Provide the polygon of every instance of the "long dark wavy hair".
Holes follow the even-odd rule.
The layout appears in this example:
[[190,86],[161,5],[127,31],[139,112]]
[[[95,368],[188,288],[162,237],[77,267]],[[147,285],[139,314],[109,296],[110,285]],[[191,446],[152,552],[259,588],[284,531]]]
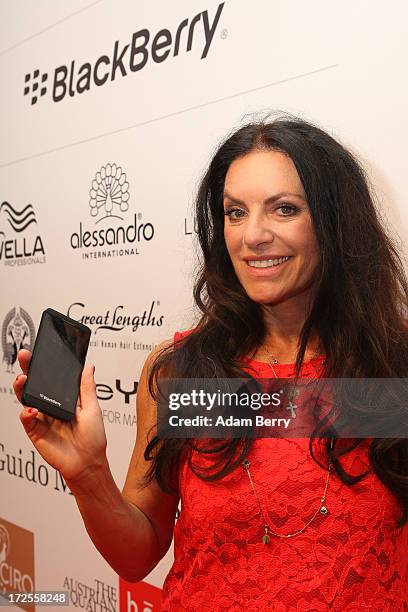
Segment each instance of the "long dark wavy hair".
[[[191,378],[223,378],[248,378],[248,371],[243,371],[242,356],[253,357],[266,338],[266,329],[260,305],[249,298],[235,274],[224,240],[223,190],[226,174],[233,161],[254,151],[267,150],[286,153],[293,161],[304,188],[320,252],[316,297],[301,332],[296,360],[296,376],[300,372],[310,334],[316,331],[326,358],[326,376],[341,378],[405,378],[408,370],[408,335],[405,318],[408,306],[408,284],[398,247],[387,233],[376,206],[371,185],[359,160],[335,139],[316,125],[288,114],[248,123],[232,133],[220,144],[201,180],[195,202],[196,231],[202,255],[194,286],[194,300],[201,314],[193,331],[175,343],[171,343],[156,355],[149,374],[149,393],[157,400],[157,380],[165,371],[166,377]],[[252,445],[252,439],[214,440],[205,446],[191,439],[160,439],[155,431],[145,450],[145,459],[152,462],[145,479],[145,485],[155,477],[162,490],[177,494],[177,475],[182,457],[186,457],[193,472],[204,480],[220,479],[237,467],[247,455]],[[370,469],[357,477],[349,474],[341,466],[340,457],[357,447],[362,440],[349,438],[347,446],[339,441],[330,450],[329,439],[325,439],[324,450],[341,480],[348,485],[358,482],[372,470],[399,500],[402,510],[398,528],[408,521],[408,440],[404,438],[374,438],[369,447]],[[191,459],[193,450],[213,457],[211,471],[196,467]],[[312,434],[309,447],[312,457],[322,468],[327,469],[314,454]]]

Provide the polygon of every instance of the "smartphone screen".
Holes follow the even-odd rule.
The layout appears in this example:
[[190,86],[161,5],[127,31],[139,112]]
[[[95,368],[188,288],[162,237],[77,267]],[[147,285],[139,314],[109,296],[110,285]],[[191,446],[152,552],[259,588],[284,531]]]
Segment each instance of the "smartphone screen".
[[25,405],[36,407],[42,412],[64,420],[70,420],[74,417],[78,396],[81,376],[90,339],[91,331],[88,327],[52,309],[48,309],[43,312],[35,344],[22,400]]

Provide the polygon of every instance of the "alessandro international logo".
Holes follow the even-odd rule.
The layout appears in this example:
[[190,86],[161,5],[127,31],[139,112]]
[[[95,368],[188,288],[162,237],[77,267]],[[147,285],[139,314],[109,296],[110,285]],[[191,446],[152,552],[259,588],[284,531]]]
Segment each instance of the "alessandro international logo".
[[9,201],[3,201],[0,205],[0,259],[6,266],[27,265],[46,262],[44,246],[42,239],[37,230],[37,221],[35,212],[32,204],[28,204],[20,209],[14,206]]
[[14,364],[16,363],[18,351],[21,349],[33,350],[35,339],[35,329],[34,324],[28,312],[21,307],[16,306],[8,312],[4,319],[1,330],[1,335],[3,355],[3,361],[6,365],[6,371],[10,373],[14,373]]
[[[190,18],[185,18],[173,29],[163,28],[154,33],[146,27],[135,31],[126,42],[114,41],[113,48],[96,58],[81,63],[74,59],[47,72],[41,71],[38,67],[24,75],[24,95],[29,98],[33,107],[41,97],[50,98],[46,93],[51,92],[51,99],[55,103],[81,95],[97,87],[101,87],[113,82],[117,78],[126,77],[143,69],[153,63],[159,64],[190,52],[196,53],[201,60],[206,58],[211,48],[225,3],[221,2],[211,18],[207,9]],[[49,74],[51,83],[47,86]]]
[[[96,174],[92,181],[89,193],[88,208],[90,218],[88,222],[80,222],[78,231],[72,233],[70,237],[70,247],[76,251],[80,251],[84,260],[127,256],[140,254],[140,245],[153,239],[155,231],[152,222],[142,222],[142,213],[130,212],[130,189],[126,174],[120,165],[116,163],[106,163]],[[89,228],[90,219],[95,223]]]

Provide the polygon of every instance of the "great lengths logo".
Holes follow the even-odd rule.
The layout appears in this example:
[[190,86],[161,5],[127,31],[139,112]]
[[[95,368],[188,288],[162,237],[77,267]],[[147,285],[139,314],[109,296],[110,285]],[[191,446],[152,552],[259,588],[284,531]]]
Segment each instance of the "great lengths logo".
[[[158,31],[151,42],[151,32],[146,28],[134,32],[130,41],[126,45],[116,41],[109,55],[104,54],[94,61],[82,63],[78,68],[76,61],[72,60],[69,64],[56,67],[53,72],[51,89],[53,102],[62,102],[67,96],[71,98],[84,93],[94,87],[100,87],[119,76],[126,77],[129,73],[133,73],[143,69],[148,63],[150,58],[156,63],[164,62],[170,56],[177,57],[180,51],[190,52],[194,46],[201,45],[201,60],[206,58],[212,43],[224,5],[223,1],[218,7],[211,24],[207,10],[199,13],[190,20],[186,18],[180,22],[175,32],[165,28]],[[49,73],[42,72],[37,68],[31,73],[27,73],[24,78],[24,96],[30,95],[31,105],[35,105],[40,97],[46,96],[48,90],[47,85]],[[200,42],[196,41],[200,35]]]
[[[70,235],[70,247],[75,250],[82,250],[82,259],[97,259],[140,254],[136,245],[144,241],[150,241],[154,235],[154,227],[151,222],[141,223],[142,213],[134,213],[132,221],[128,224],[117,223],[124,220],[124,215],[129,209],[129,185],[124,171],[115,163],[108,163],[96,173],[89,194],[89,214],[98,228],[91,231],[85,228],[81,222],[78,231]],[[114,221],[115,225],[111,225]]]
[[158,314],[157,310],[160,306],[160,302],[156,300],[152,300],[149,307],[138,313],[127,313],[123,305],[117,305],[115,308],[106,310],[104,313],[94,313],[90,314],[85,311],[85,304],[78,302],[73,303],[68,307],[67,316],[72,318],[86,325],[91,326],[95,335],[99,330],[116,331],[121,331],[125,330],[134,333],[145,327],[159,327],[163,325],[164,314]]

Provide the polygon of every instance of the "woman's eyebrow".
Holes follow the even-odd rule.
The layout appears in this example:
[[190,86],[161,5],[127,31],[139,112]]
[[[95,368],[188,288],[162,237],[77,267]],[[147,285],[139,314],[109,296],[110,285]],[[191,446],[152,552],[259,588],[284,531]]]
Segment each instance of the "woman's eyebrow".
[[[264,204],[270,204],[283,197],[295,197],[300,199],[305,200],[304,195],[287,192],[280,192],[276,194],[265,199]],[[224,199],[227,199],[237,204],[246,205],[244,201],[234,197],[224,190]]]

